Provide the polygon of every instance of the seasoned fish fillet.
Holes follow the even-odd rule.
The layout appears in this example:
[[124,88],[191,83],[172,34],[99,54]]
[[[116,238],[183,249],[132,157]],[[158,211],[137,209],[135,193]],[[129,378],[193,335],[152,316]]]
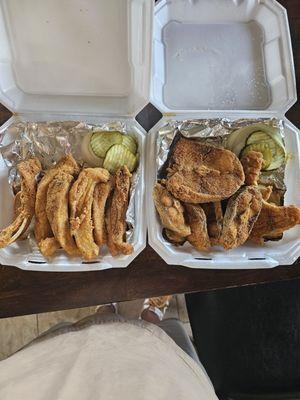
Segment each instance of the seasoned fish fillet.
[[80,253],[70,232],[69,215],[69,206],[68,202],[70,189],[74,180],[73,176],[67,173],[62,172],[58,172],[50,183],[47,191],[46,212],[48,220],[55,238],[62,248],[71,256],[79,256]]
[[41,165],[38,159],[32,158],[19,164],[17,168],[21,177],[21,190],[17,195],[14,204],[14,221],[7,227],[0,232],[0,248],[2,248],[17,240],[28,227],[34,214],[34,209],[36,194],[36,176],[41,172]]
[[99,247],[103,246],[107,241],[107,234],[105,220],[105,208],[107,201],[109,195],[112,189],[112,182],[111,180],[105,183],[101,183],[97,184],[94,192],[93,205],[93,213],[94,235],[95,241]]
[[69,154],[61,159],[53,168],[47,171],[45,175],[41,180],[38,186],[36,197],[35,210],[35,221],[36,219],[34,230],[36,240],[38,244],[42,240],[53,236],[52,230],[47,217],[46,208],[47,193],[49,185],[58,172],[63,172],[76,176],[79,172],[79,167],[77,163],[74,159],[71,154]]
[[110,204],[108,208],[106,216],[107,236],[107,244],[110,251],[113,256],[121,254],[128,255],[133,252],[133,246],[126,242],[125,236],[126,230],[126,212],[128,207],[129,193],[131,182],[131,175],[127,167],[125,166],[117,170],[115,174],[115,182],[114,189]]
[[186,237],[183,237],[175,232],[172,231],[165,228],[163,230],[163,237],[168,241],[173,244],[177,246],[182,245],[186,242]]
[[189,203],[205,203],[218,201],[229,198],[239,189],[244,182],[245,178],[242,166],[235,154],[230,151],[207,144],[202,143],[194,140],[182,138],[178,142],[171,157],[170,166],[166,183],[167,188],[178,200]]
[[210,240],[208,235],[207,226],[206,215],[204,211],[200,205],[186,204],[185,203],[185,207],[187,212],[187,219],[191,229],[191,235],[188,236],[187,239],[197,250],[202,251],[208,251],[210,248]]
[[99,183],[108,181],[110,176],[107,170],[100,168],[87,168],[82,170],[72,187],[69,194],[70,218],[71,233],[75,238],[76,244],[85,260],[93,260],[99,255],[99,248],[94,240],[93,232],[92,211],[92,207],[95,187]]
[[210,240],[211,246],[219,245],[220,243],[220,239],[223,227],[223,213],[222,206],[221,202],[216,202],[212,203],[208,203],[204,204],[201,205],[206,215],[207,223],[207,229]]
[[153,197],[156,208],[161,220],[162,226],[175,233],[181,237],[188,237],[191,233],[191,229],[185,221],[184,216],[184,209],[180,202],[172,196],[164,186],[158,183],[154,187],[153,193]]
[[268,186],[258,185],[258,189],[259,189],[262,195],[263,200],[267,201],[269,200],[273,190],[273,188],[272,186]]
[[55,253],[55,252],[61,248],[60,244],[56,239],[55,237],[51,237],[44,239],[39,242],[39,248],[44,257],[49,258],[47,257],[52,257]]
[[263,244],[265,238],[272,238],[280,236],[283,232],[299,224],[300,224],[300,208],[295,206],[279,206],[272,204],[263,201],[263,206],[260,214],[254,226],[250,236],[250,240],[258,244]]
[[260,152],[253,151],[249,151],[246,155],[241,158],[241,162],[244,170],[245,176],[245,184],[250,186],[253,185],[257,185],[258,183],[259,176],[264,163],[263,156]]
[[262,208],[262,195],[258,188],[254,186],[248,186],[243,188],[228,201],[223,223],[223,228],[220,240],[220,244],[227,250],[235,248],[245,243],[247,240],[251,232],[254,225],[258,218]]

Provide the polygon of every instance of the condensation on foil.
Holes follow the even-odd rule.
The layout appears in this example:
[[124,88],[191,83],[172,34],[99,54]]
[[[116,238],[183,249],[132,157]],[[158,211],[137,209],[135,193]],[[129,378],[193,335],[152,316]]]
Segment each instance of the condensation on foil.
[[[20,178],[16,168],[17,164],[22,161],[34,156],[38,158],[41,162],[44,170],[49,169],[58,162],[60,158],[69,153],[71,153],[80,165],[86,166],[81,153],[81,147],[82,141],[85,135],[99,130],[112,131],[119,131],[125,134],[129,134],[125,123],[118,121],[102,124],[88,124],[83,122],[73,121],[67,121],[63,122],[18,122],[11,125],[0,134],[0,152],[8,169],[8,180],[11,188],[14,194],[20,189]],[[129,204],[126,215],[127,230],[126,234],[126,238],[129,243],[133,243],[133,236],[135,224],[135,215],[134,198],[136,189],[140,175],[140,167],[133,173],[130,193]]]
[[[267,119],[240,119],[234,120],[225,118],[217,119],[197,119],[181,121],[171,120],[167,122],[164,126],[159,129],[157,138],[156,155],[157,171],[159,172],[167,161],[169,151],[172,143],[176,135],[180,133],[182,135],[187,138],[198,138],[200,142],[201,140],[219,147],[225,147],[228,135],[239,128],[253,124],[263,123],[278,129],[284,139],[284,122],[275,118]],[[283,166],[278,169],[273,171],[268,171],[261,173],[260,182],[266,185],[271,184],[280,190],[285,191],[286,187],[284,181],[284,176],[285,166]]]

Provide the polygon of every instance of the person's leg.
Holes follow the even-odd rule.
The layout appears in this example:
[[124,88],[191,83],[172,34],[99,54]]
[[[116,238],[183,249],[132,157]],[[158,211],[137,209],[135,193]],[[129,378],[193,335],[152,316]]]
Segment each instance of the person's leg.
[[184,328],[183,324],[179,320],[174,318],[170,319],[163,320],[164,315],[167,308],[170,300],[172,296],[162,296],[164,297],[146,299],[144,303],[143,309],[141,313],[141,318],[146,321],[155,324],[165,331],[169,337],[171,337],[178,346],[182,348],[185,352],[199,364],[201,365],[197,353],[191,340]]

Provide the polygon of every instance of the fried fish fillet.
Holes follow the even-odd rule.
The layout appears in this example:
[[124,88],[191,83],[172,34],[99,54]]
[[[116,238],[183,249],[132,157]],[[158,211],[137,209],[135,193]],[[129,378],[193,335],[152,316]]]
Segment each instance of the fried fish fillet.
[[36,194],[36,176],[41,170],[41,164],[37,158],[32,158],[19,164],[17,168],[21,177],[21,189],[15,200],[14,207],[14,221],[7,227],[0,232],[0,249],[10,244],[19,238],[25,231],[28,227],[34,214],[34,209]]
[[211,246],[219,245],[221,235],[223,227],[223,213],[222,206],[221,202],[215,202],[213,203],[206,203],[201,205],[206,215],[208,235],[210,239]]
[[295,206],[279,206],[272,204],[263,201],[263,206],[260,214],[254,226],[250,236],[250,240],[258,244],[263,244],[265,238],[272,238],[280,236],[283,232],[299,224],[300,224],[300,208]]
[[197,250],[202,251],[208,251],[211,245],[210,240],[208,235],[207,226],[206,215],[204,211],[200,205],[186,204],[185,203],[185,207],[187,212],[187,219],[191,229],[191,235],[188,236],[187,239]]
[[[71,256],[79,256],[80,253],[70,232],[68,199],[70,189],[74,180],[73,175],[63,172],[58,172],[52,180],[49,185],[47,193],[46,212],[48,220],[55,238],[61,247]],[[50,252],[47,249],[48,257]],[[53,249],[55,249],[55,245],[53,245]],[[45,252],[42,253],[46,256]],[[44,249],[45,244],[43,246]]]
[[110,180],[105,183],[101,183],[97,184],[94,192],[93,205],[93,213],[94,235],[95,241],[99,247],[103,246],[107,241],[107,234],[105,220],[105,207],[110,193],[112,189],[112,181]]
[[186,237],[183,237],[175,232],[165,228],[163,228],[163,237],[169,242],[177,246],[182,245],[186,242]]
[[93,198],[95,187],[98,183],[103,183],[108,181],[110,176],[107,170],[100,168],[87,168],[82,170],[72,187],[69,193],[70,217],[71,234],[74,236],[76,244],[85,260],[91,260],[96,258],[99,253],[99,248],[94,240],[93,232],[92,211]]
[[254,225],[258,218],[262,208],[262,195],[258,188],[254,186],[247,186],[242,189],[228,201],[223,223],[223,228],[220,240],[220,244],[227,250],[235,248],[245,243],[247,240],[252,230]]
[[263,200],[267,201],[269,200],[273,190],[273,188],[272,186],[268,186],[258,185],[258,189],[259,189],[262,195]]
[[34,230],[35,237],[38,244],[42,240],[53,236],[52,230],[47,217],[46,209],[47,193],[49,185],[58,172],[64,172],[73,175],[77,175],[79,172],[79,167],[77,163],[74,159],[71,154],[64,156],[52,169],[47,171],[45,175],[41,180],[38,186],[36,197],[35,210],[35,218],[36,220]]
[[205,144],[194,140],[181,138],[176,145],[170,161],[170,167],[168,170],[168,176],[166,184],[167,189],[179,200],[184,202],[198,204],[219,201],[230,197],[239,189],[244,182],[245,177],[241,163],[234,153],[228,150],[222,149],[209,144]]
[[185,221],[184,216],[184,209],[181,203],[176,199],[173,196],[164,186],[159,183],[157,183],[154,188],[153,193],[153,197],[156,209],[160,217],[162,225],[169,230],[175,233],[180,237],[188,237],[191,233],[191,229]]
[[121,254],[128,255],[133,252],[133,246],[125,241],[126,225],[126,213],[128,206],[129,193],[131,182],[131,175],[126,165],[116,171],[115,176],[115,182],[114,189],[110,204],[108,208],[106,216],[107,238],[107,244],[110,251],[113,256]]
[[244,170],[245,176],[245,184],[250,186],[253,185],[257,185],[258,183],[259,176],[264,163],[264,161],[262,153],[254,151],[249,151],[246,155],[241,158],[241,162]]
[[57,251],[61,248],[60,244],[56,238],[54,237],[48,237],[50,238],[42,239],[39,243],[39,248],[44,257],[49,258],[47,257],[52,257],[55,253]]

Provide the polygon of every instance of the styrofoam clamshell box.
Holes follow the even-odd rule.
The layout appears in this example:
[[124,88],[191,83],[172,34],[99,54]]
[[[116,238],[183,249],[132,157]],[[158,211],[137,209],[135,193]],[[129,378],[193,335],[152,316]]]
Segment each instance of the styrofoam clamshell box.
[[[123,121],[128,129],[138,139],[141,168],[141,175],[135,197],[136,226],[134,234],[134,253],[129,256],[112,257],[108,252],[96,263],[86,263],[79,259],[72,259],[61,253],[50,261],[43,258],[39,252],[32,252],[28,241],[20,241],[0,250],[0,264],[12,265],[29,270],[52,271],[84,271],[120,267],[125,267],[142,251],[146,244],[146,223],[144,209],[144,199],[145,131],[136,121],[134,117],[149,101],[152,34],[153,2],[148,0],[71,0],[49,0],[38,2],[34,0],[0,0],[0,101],[13,112],[14,116],[0,128],[1,132],[12,123],[18,120],[29,121],[54,121],[77,120],[96,124],[111,121]],[[0,165],[0,227],[6,227],[10,222],[12,217],[13,197],[7,181],[7,169],[2,159]]]
[[285,121],[285,141],[288,154],[292,155],[287,163],[285,178],[287,189],[285,204],[294,204],[300,206],[300,183],[299,130],[285,118],[285,114],[296,101],[296,88],[293,59],[287,14],[285,9],[277,2],[272,0],[162,0],[156,4],[154,12],[153,64],[151,94],[151,102],[164,113],[163,118],[151,129],[147,146],[148,156],[147,167],[148,235],[150,244],[167,263],[196,268],[220,269],[269,268],[282,264],[292,264],[300,255],[300,226],[296,227],[286,232],[280,242],[268,242],[263,246],[255,246],[248,243],[229,252],[217,247],[208,253],[201,253],[188,244],[177,248],[162,237],[162,228],[152,200],[152,190],[157,178],[156,153],[157,131],[170,120],[184,120],[192,118],[206,118],[225,117],[235,119],[244,117],[255,118],[276,117]]

